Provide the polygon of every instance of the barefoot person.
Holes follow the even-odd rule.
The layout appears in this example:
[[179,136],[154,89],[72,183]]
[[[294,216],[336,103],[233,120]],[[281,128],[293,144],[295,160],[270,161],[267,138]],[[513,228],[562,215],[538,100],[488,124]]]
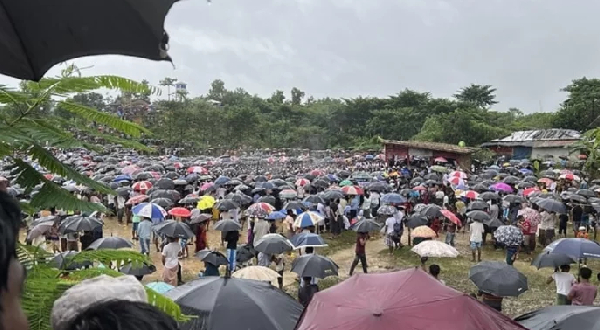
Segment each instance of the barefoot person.
[[473,221],[470,225],[470,246],[472,253],[472,262],[481,262],[481,255],[483,239],[484,228],[483,223],[477,221]]

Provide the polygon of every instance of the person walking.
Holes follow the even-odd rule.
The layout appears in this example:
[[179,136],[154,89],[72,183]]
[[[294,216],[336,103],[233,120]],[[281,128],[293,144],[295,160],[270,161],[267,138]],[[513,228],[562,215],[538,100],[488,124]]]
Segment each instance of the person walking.
[[368,238],[368,233],[362,232],[357,232],[356,244],[355,251],[355,257],[353,261],[349,272],[349,276],[352,276],[355,268],[358,264],[359,260],[363,269],[363,273],[367,273],[366,250],[366,242]]
[[152,231],[151,226],[152,228],[152,223],[150,218],[144,218],[139,223],[137,227],[137,236],[139,240],[140,244],[140,252],[149,256],[150,254],[150,246]]
[[162,253],[162,264],[164,265],[163,276],[163,280],[164,282],[173,286],[176,286],[183,283],[181,277],[181,267],[179,263],[179,258],[181,255],[182,250],[178,238],[172,238],[168,237],[168,244],[164,246]]
[[555,281],[556,289],[556,305],[571,305],[571,301],[567,297],[573,285],[576,281],[575,277],[570,273],[571,265],[562,265],[556,269],[552,276],[547,279],[546,283],[549,284]]

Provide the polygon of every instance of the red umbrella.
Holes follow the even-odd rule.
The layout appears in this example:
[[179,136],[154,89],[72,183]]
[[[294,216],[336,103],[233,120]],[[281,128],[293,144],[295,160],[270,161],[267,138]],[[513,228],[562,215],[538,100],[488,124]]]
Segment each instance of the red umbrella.
[[145,200],[149,198],[149,196],[145,195],[138,195],[133,197],[132,197],[125,203],[127,204],[131,204],[135,205],[145,201]]
[[191,211],[188,210],[188,209],[181,207],[176,207],[168,211],[169,214],[175,217],[183,217],[183,218],[192,216],[191,215]]
[[132,189],[135,191],[141,191],[144,193],[148,190],[152,188],[152,183],[148,181],[138,181],[140,182],[136,182],[132,185]]
[[459,226],[463,225],[462,224],[462,223],[458,217],[453,213],[450,210],[444,209],[440,211],[447,219]]
[[316,294],[302,315],[296,330],[362,330],[366,329],[389,330],[431,330],[435,329],[454,330],[479,330],[483,329],[506,330],[521,330],[525,328],[508,318],[467,295],[444,285],[420,269],[414,268],[403,271],[387,273],[358,274],[347,280]]
[[356,186],[346,186],[341,189],[344,194],[347,195],[355,196],[360,195],[364,195],[364,193],[363,191],[360,187]]

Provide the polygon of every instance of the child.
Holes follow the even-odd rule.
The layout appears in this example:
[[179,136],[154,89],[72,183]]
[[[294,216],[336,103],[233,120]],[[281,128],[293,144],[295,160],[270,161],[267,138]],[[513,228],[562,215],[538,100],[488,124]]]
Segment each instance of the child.
[[589,235],[588,234],[585,226],[580,226],[576,236],[578,238],[583,238],[588,239]]

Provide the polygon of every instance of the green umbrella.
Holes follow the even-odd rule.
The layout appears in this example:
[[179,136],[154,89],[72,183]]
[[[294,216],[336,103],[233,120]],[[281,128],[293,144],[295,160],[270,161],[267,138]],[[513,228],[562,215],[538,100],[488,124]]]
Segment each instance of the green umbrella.
[[352,182],[348,180],[345,180],[339,183],[340,188],[341,187],[348,186],[352,186],[353,184]]

